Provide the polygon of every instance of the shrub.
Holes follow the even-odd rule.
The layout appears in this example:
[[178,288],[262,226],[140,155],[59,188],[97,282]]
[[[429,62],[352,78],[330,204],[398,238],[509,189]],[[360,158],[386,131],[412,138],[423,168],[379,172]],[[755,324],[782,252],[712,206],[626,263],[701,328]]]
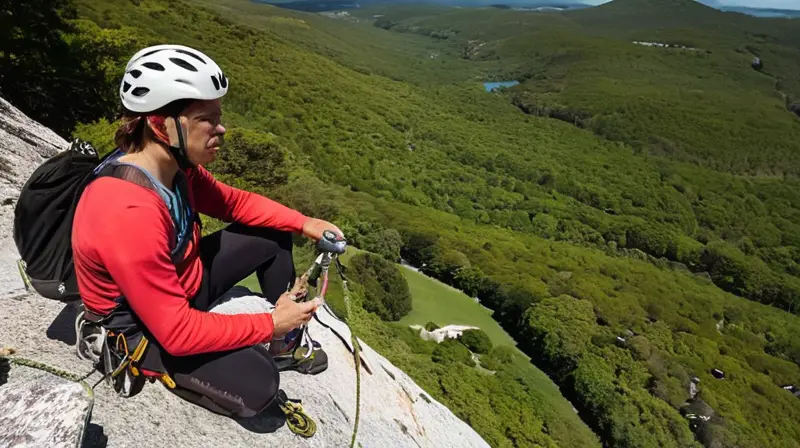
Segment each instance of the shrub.
[[483,367],[489,370],[501,370],[506,366],[512,363],[516,355],[513,348],[508,346],[496,346],[490,350],[488,354],[481,356],[480,362]]
[[462,363],[470,366],[474,365],[470,351],[461,343],[454,339],[446,339],[435,348],[431,358],[434,362],[442,364],[455,363]]

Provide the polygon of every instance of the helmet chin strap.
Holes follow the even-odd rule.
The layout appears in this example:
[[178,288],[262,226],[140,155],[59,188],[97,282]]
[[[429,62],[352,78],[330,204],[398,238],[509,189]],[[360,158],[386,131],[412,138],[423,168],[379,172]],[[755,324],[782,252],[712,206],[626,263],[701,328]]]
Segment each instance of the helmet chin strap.
[[195,166],[191,163],[186,153],[186,148],[183,136],[182,125],[177,114],[173,118],[175,122],[177,135],[179,142],[179,147],[175,147],[168,143],[167,146],[169,151],[176,160],[180,169],[185,171]]

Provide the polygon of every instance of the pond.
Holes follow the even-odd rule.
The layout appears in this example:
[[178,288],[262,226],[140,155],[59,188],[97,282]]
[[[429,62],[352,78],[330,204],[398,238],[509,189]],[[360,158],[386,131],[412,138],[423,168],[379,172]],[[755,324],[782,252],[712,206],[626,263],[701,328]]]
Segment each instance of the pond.
[[484,83],[484,87],[487,92],[491,92],[497,89],[505,87],[511,87],[519,84],[519,81],[504,81],[502,82],[488,82]]

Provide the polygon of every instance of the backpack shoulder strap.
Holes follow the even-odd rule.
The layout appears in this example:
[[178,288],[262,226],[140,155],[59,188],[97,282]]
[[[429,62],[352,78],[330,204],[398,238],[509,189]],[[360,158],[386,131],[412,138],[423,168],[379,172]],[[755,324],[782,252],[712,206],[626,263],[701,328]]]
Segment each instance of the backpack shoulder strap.
[[105,166],[97,173],[96,177],[112,177],[127,181],[146,188],[156,191],[156,187],[147,175],[139,168],[135,166],[126,164],[118,164],[110,163]]
[[[107,176],[121,179],[154,191],[161,197],[161,194],[153,179],[141,168],[134,165],[122,163],[115,163],[113,159],[109,163],[105,163],[95,174],[95,178]],[[188,238],[179,240],[177,233],[178,225],[173,217],[173,222],[176,232],[172,237],[171,244],[171,255],[175,264],[179,263],[182,259]],[[192,221],[190,226],[196,223],[202,224],[198,214],[191,209]],[[186,204],[190,204],[188,198],[184,198]]]

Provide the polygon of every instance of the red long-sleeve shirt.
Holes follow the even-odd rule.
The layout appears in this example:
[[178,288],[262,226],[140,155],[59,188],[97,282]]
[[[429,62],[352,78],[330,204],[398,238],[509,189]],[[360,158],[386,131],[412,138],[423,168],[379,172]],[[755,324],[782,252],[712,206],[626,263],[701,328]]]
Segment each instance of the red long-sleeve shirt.
[[[113,300],[123,295],[131,308],[166,351],[175,356],[230,350],[269,341],[273,333],[273,323],[271,314],[226,315],[204,312],[191,308],[188,301],[199,291],[203,274],[202,262],[199,256],[200,230],[195,223],[183,262],[176,265],[171,261],[169,242],[175,231],[167,206],[157,192],[117,178],[101,177],[90,184],[84,192],[76,209],[72,233],[72,246],[79,291],[86,308],[103,316],[117,305]],[[306,218],[303,214],[262,196],[228,186],[218,181],[205,168],[197,167],[188,173],[189,197],[197,212],[226,221],[296,232],[300,232]]]

